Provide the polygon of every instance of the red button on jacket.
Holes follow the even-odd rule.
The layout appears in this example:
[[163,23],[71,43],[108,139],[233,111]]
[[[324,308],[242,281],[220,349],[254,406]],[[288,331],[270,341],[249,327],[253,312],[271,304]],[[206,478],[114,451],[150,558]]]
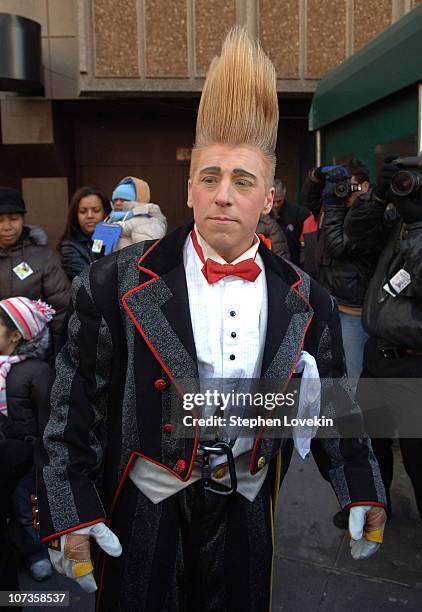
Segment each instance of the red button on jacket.
[[155,389],[159,391],[161,391],[165,390],[168,386],[168,382],[165,380],[161,378],[156,380],[155,379],[154,385]]
[[164,426],[164,431],[168,433],[172,431],[173,429],[173,425],[170,423],[166,423]]
[[179,473],[184,471],[186,467],[186,463],[183,459],[179,459],[176,464],[175,468],[178,473],[179,471]]

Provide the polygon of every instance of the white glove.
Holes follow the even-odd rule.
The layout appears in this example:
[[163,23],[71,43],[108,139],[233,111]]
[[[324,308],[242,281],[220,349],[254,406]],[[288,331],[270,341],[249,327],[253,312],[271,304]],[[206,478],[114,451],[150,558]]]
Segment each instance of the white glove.
[[[351,554],[355,560],[367,559],[373,555],[379,548],[383,540],[383,534],[385,522],[385,512],[381,507],[365,505],[367,506],[355,506],[350,509],[349,520],[349,526]],[[370,516],[366,515],[370,512]]]
[[51,562],[55,569],[60,573],[77,581],[83,590],[89,592],[93,592],[97,590],[97,586],[93,574],[93,565],[91,560],[89,540],[92,536],[104,552],[112,556],[117,557],[123,552],[118,538],[102,521],[93,525],[72,532],[50,541],[48,545],[48,549]]

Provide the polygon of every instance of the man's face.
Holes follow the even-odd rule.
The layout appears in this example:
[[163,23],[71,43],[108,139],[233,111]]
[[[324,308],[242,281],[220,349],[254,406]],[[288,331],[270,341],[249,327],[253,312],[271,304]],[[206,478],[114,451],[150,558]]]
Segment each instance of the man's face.
[[268,187],[267,176],[268,169],[266,160],[261,152],[255,147],[214,144],[205,146],[198,152],[193,164],[188,186],[188,207],[193,209],[194,218],[199,232],[206,242],[227,261],[231,262],[248,249],[253,243],[256,227],[261,213],[267,214],[271,211],[274,195],[274,188]]
[[273,212],[277,213],[280,211],[284,204],[285,198],[285,193],[279,194],[276,193],[275,196],[273,208]]
[[[364,193],[368,191],[370,186],[369,181],[363,181],[361,184],[361,189],[362,190],[353,192],[347,200],[347,206],[351,206],[356,199],[357,198]],[[357,184],[358,186],[359,182],[358,180],[355,176],[351,176],[351,183],[353,184]]]
[[7,248],[13,246],[19,239],[23,230],[24,218],[22,213],[5,213],[0,215],[0,248]]

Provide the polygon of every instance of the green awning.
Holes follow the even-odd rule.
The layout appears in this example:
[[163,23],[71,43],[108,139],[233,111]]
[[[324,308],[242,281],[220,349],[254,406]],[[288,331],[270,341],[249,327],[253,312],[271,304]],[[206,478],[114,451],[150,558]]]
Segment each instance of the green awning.
[[315,130],[408,86],[422,80],[422,5],[419,6],[404,16],[357,52],[321,79],[314,94],[309,116],[309,130]]

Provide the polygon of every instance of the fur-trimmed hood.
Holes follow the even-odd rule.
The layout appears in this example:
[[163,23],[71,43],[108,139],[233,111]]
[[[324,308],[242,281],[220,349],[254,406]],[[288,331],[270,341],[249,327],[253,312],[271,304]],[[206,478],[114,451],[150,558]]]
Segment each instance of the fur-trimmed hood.
[[23,342],[19,345],[16,354],[20,356],[24,356],[27,358],[35,358],[43,360],[46,360],[48,356],[50,351],[51,341],[51,337],[50,332],[47,325],[42,332],[32,340]]

